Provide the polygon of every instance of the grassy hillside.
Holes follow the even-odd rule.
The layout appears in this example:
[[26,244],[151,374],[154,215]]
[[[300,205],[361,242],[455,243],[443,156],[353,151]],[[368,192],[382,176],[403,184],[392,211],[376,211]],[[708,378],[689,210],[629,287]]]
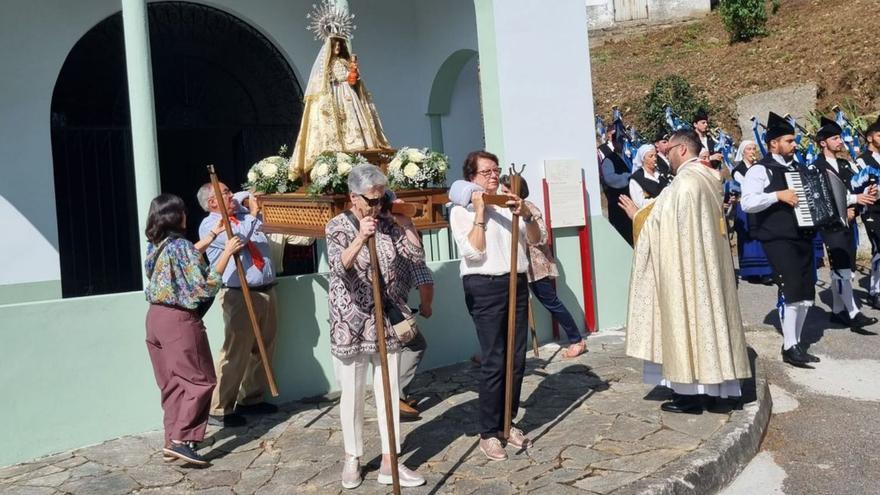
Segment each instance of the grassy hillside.
[[625,120],[639,124],[636,114],[641,108],[641,102],[655,80],[673,74],[682,75],[703,91],[716,111],[712,121],[737,134],[734,115],[736,98],[790,84],[812,82],[818,85],[819,110],[828,111],[832,105],[851,99],[863,113],[876,113],[880,107],[880,0],[782,0],[780,9],[768,22],[769,36],[746,43],[728,44],[728,35],[716,11],[694,23],[658,29],[607,42],[591,50],[594,96],[597,112],[608,116],[612,105],[618,104],[625,112]]

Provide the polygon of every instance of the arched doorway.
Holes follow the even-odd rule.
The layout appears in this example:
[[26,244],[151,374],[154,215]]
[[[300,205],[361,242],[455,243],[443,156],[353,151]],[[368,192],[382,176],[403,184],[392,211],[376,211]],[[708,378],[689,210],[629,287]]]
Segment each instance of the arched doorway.
[[449,55],[439,68],[434,78],[429,98],[427,114],[430,120],[432,139],[432,148],[447,154],[452,165],[448,174],[448,180],[461,178],[460,166],[467,153],[476,149],[483,148],[485,143],[480,101],[478,53],[471,49],[460,49]]
[[[214,163],[221,178],[234,190],[244,181],[248,167],[259,159],[276,153],[282,144],[292,147],[302,115],[302,89],[285,57],[266,37],[240,19],[215,8],[187,2],[157,2],[148,5],[162,191],[180,195],[189,206],[189,232],[192,239],[204,214],[195,200],[196,189],[207,180],[205,165]],[[141,288],[138,245],[143,235],[137,231],[131,148],[131,137],[121,12],[98,23],[76,43],[64,63],[55,86],[51,107],[53,152],[63,296],[68,297],[137,290]]]

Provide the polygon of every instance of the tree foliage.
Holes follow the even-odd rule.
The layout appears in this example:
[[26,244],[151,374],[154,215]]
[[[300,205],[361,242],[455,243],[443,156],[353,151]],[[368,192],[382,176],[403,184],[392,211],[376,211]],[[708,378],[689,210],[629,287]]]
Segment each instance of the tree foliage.
[[[765,26],[768,18],[765,4],[766,0],[720,0],[719,11],[726,29],[730,35],[731,43],[751,40],[756,37],[767,35]],[[774,3],[774,11],[779,9]]]
[[693,115],[701,108],[711,112],[707,99],[683,77],[676,75],[672,75],[665,78],[657,80],[649,93],[644,99],[640,115],[641,125],[639,130],[643,130],[643,136],[650,139],[660,131],[668,131],[665,115],[666,106],[671,106],[674,112],[689,123]]

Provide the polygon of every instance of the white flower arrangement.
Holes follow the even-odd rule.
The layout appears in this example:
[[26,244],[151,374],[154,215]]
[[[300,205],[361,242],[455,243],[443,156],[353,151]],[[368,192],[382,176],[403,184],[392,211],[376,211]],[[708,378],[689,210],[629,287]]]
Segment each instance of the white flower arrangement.
[[286,146],[282,146],[278,156],[273,156],[267,157],[254,164],[247,173],[247,182],[242,185],[243,188],[256,192],[270,194],[291,192],[295,190],[297,186],[296,182],[299,174],[288,167],[288,158],[282,156],[286,150]]
[[310,173],[311,183],[308,188],[310,195],[341,194],[348,192],[347,182],[349,172],[356,166],[369,163],[361,154],[353,154],[337,152],[324,152],[316,157]]
[[419,149],[404,147],[399,150],[388,164],[387,175],[392,189],[424,189],[432,186],[437,187],[445,187],[446,173],[448,166],[448,157],[441,153],[430,150],[426,148]]

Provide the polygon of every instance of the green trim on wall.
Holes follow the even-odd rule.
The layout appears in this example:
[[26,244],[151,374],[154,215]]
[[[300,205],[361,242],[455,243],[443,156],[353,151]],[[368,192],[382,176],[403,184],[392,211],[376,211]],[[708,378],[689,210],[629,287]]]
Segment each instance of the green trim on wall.
[[[500,93],[500,80],[499,76],[496,33],[494,17],[494,0],[474,0],[477,26],[479,57],[480,64],[479,71],[484,133],[486,149],[503,156],[504,145],[502,121],[502,109]],[[501,156],[501,161],[506,160]]]
[[36,301],[44,301],[62,298],[62,288],[60,280],[45,281],[4,285],[0,285],[0,305],[13,304]]
[[465,65],[478,53],[471,49],[460,49],[453,53],[443,62],[436,75],[432,84],[428,107],[427,114],[432,115],[447,115],[450,111],[451,103],[456,84],[460,74]]
[[[0,462],[2,466],[127,435],[161,428],[162,418],[158,392],[145,345],[144,316],[148,307],[141,292],[0,306],[0,340],[0,390],[13,400],[0,410],[0,424],[15,426],[0,429]],[[329,349],[328,282],[325,274],[288,277],[282,277],[277,285],[279,329],[273,366],[280,393],[277,402],[286,402],[337,390]],[[429,263],[435,278],[434,316],[418,321],[429,345],[420,368],[425,370],[467,360],[478,350],[477,339],[465,304],[459,272],[459,260]],[[221,308],[216,303],[204,320],[215,356],[222,343],[223,333]],[[552,333],[547,315],[538,303],[535,309],[540,343],[550,342]],[[412,292],[411,305],[418,305],[417,291]],[[446,240],[447,233],[437,233],[438,242]]]
[[632,249],[613,227],[603,215],[591,216],[591,244],[593,251],[593,268],[596,298],[597,316],[597,328],[617,328],[625,326],[632,260]]
[[428,114],[429,120],[431,136],[432,150],[443,153],[445,149],[444,145],[441,115],[437,114]]

